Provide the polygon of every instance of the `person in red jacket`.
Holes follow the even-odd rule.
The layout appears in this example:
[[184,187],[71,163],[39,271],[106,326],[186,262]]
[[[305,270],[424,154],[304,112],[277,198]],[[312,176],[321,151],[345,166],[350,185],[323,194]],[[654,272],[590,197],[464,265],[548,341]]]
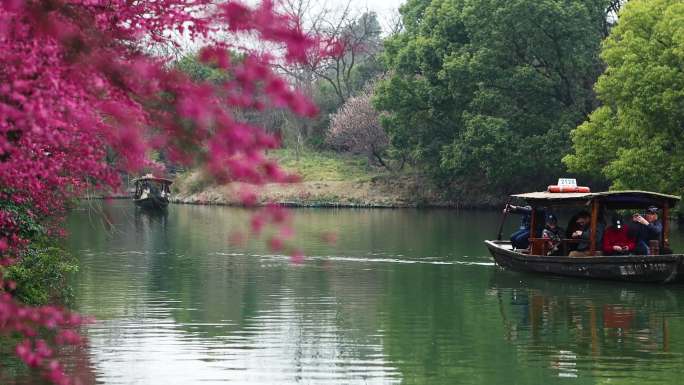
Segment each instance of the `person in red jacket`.
[[627,227],[621,217],[616,216],[612,218],[612,225],[606,229],[603,235],[603,241],[602,248],[605,255],[624,255],[632,253],[635,250],[636,240],[629,236]]

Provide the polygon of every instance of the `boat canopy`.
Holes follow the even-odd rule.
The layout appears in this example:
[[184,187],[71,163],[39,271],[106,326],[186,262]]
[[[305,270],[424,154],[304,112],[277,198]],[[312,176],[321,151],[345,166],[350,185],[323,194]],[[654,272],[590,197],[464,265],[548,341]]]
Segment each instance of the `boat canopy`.
[[570,205],[587,204],[593,200],[598,200],[604,205],[612,209],[629,208],[645,208],[649,206],[664,207],[670,208],[676,205],[681,198],[677,196],[645,191],[631,190],[625,191],[614,191],[587,193],[567,193],[535,192],[511,195],[512,197],[521,198],[532,206],[551,206]]
[[164,178],[156,177],[150,174],[149,174],[142,177],[134,179],[133,182],[137,184],[137,183],[141,182],[148,181],[156,182],[170,185],[171,183],[172,185],[173,181],[169,179]]

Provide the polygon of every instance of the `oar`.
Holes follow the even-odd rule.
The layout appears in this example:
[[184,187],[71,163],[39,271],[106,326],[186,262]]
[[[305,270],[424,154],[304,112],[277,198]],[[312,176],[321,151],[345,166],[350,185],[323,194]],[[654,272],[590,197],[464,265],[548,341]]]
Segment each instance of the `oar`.
[[511,199],[510,196],[506,203],[504,211],[501,218],[500,223],[498,228],[497,241],[501,241],[502,237],[503,226],[508,212],[507,208],[509,207]]

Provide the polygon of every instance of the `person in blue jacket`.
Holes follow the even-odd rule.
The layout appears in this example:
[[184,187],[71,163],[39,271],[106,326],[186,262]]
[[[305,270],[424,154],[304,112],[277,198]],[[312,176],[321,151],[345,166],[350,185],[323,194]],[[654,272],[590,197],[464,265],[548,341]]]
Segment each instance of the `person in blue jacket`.
[[[515,250],[516,249],[527,249],[529,246],[532,206],[517,206],[508,204],[504,210],[505,212],[510,213],[522,214],[520,228],[511,235],[510,240]],[[535,233],[538,237],[544,225],[545,210],[541,209],[537,209],[535,214],[536,218],[535,225],[536,229]]]
[[649,247],[649,241],[654,240],[661,241],[662,231],[663,227],[661,221],[658,220],[658,208],[654,206],[650,206],[646,210],[643,216],[639,214],[634,214],[632,218],[633,223],[629,225],[629,235],[636,239],[635,255],[649,255],[651,251]]

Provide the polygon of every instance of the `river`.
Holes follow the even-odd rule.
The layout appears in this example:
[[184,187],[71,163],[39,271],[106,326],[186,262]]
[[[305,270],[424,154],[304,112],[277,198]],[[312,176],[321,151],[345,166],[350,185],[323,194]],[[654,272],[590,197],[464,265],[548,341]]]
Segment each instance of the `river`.
[[[245,209],[210,206],[172,205],[165,216],[137,212],[129,201],[115,201],[73,211],[68,220],[68,247],[80,260],[80,270],[73,279],[76,309],[98,320],[85,328],[88,347],[63,352],[66,362],[83,382],[109,384],[484,384],[650,384],[677,383],[684,367],[684,286],[638,285],[535,276],[499,270],[492,262],[481,240],[494,237],[500,213],[487,211],[360,209],[295,209],[293,213],[295,237],[290,243],[302,248],[306,256],[302,259],[271,252],[262,239],[237,242],[233,234],[246,228],[251,214]],[[4,380],[12,384],[38,384],[37,377],[18,375]],[[684,233],[675,229],[671,237],[675,247],[684,248]],[[506,234],[515,227],[514,219],[507,224]]]

